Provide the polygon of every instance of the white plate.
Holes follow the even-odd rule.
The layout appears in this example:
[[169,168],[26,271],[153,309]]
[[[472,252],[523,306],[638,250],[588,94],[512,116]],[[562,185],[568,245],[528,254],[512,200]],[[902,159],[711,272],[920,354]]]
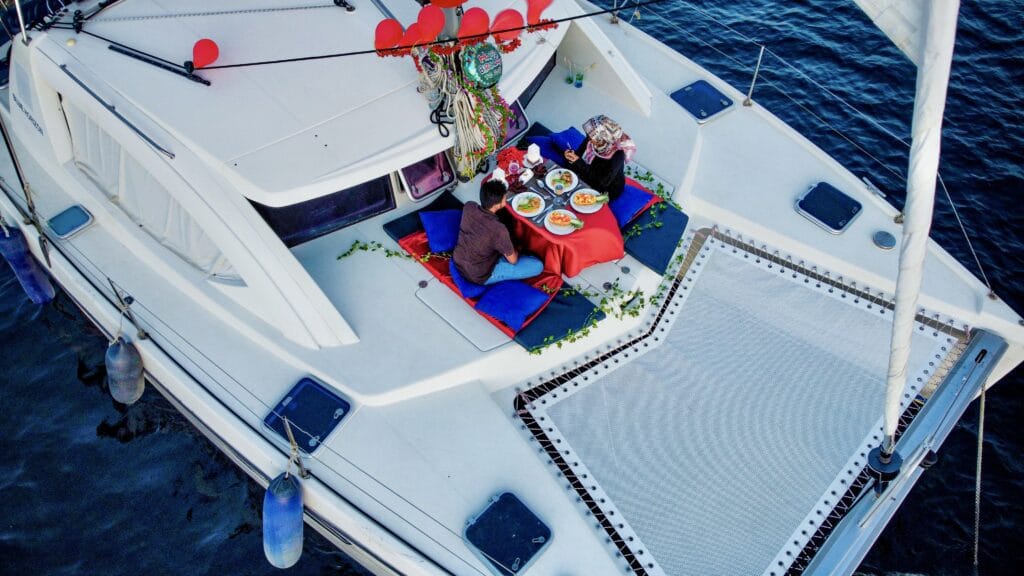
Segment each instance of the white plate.
[[[520,193],[513,197],[510,203],[510,207],[517,213],[528,218],[536,216],[544,210],[545,206],[545,201],[540,195],[530,191],[526,191]],[[540,207],[535,211],[525,212],[518,209],[518,204],[528,198],[537,198],[540,202]]]
[[[558,168],[548,172],[545,178],[545,183],[548,189],[557,194],[562,194],[570,191],[576,187],[579,183],[579,179],[572,171],[562,168]],[[562,173],[569,173],[572,177],[572,181],[570,185],[565,185],[561,188],[557,188],[554,178]]]
[[574,210],[582,214],[589,214],[599,211],[605,202],[591,204],[589,205],[581,205],[576,202],[577,195],[585,193],[594,195],[595,196],[600,196],[601,194],[594,190],[586,188],[581,188],[572,194],[570,200],[570,204]]
[[561,213],[567,214],[574,219],[577,217],[570,211],[562,209],[557,209],[550,212],[544,219],[544,225],[547,230],[556,235],[569,235],[577,229],[572,226],[558,226],[551,224],[549,219],[552,214]]

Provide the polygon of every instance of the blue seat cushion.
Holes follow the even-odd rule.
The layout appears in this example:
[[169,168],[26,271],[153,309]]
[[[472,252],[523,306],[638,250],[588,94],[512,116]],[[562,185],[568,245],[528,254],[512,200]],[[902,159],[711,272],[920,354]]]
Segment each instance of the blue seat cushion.
[[451,192],[444,192],[425,207],[419,210],[408,213],[383,225],[384,231],[396,242],[409,235],[424,229],[419,213],[451,209],[462,209],[463,203],[453,196]]
[[584,134],[574,127],[570,127],[560,132],[552,133],[549,137],[553,145],[557,146],[557,149],[560,154],[567,149],[577,150],[585,139]]
[[561,132],[546,134],[548,135],[527,135],[525,140],[529,143],[536,143],[540,147],[542,156],[564,167],[567,163],[564,157],[564,150],[569,149],[575,150],[584,142],[585,137],[579,130],[574,127],[569,127]]
[[[688,222],[688,216],[668,202],[663,202],[642,213],[624,234],[625,244],[625,251],[646,266],[663,276],[666,272]],[[629,234],[634,225],[638,229],[638,234]]]
[[491,285],[487,291],[477,303],[476,309],[502,322],[513,331],[518,331],[528,318],[548,302],[550,296],[543,291],[532,287],[520,281],[507,281]]
[[449,263],[449,271],[453,281],[461,294],[464,298],[473,299],[479,298],[487,291],[489,287],[471,282],[461,275],[456,266],[453,259]]
[[563,339],[572,334],[580,331],[605,318],[605,313],[576,290],[562,288],[547,307],[528,325],[515,335],[515,341],[528,350],[540,349]]
[[439,211],[420,211],[419,216],[424,228],[431,251],[436,253],[451,252],[455,247],[458,239],[462,214],[462,210],[441,210]]
[[613,200],[609,202],[609,207],[616,219],[620,228],[625,228],[627,224],[634,220],[647,205],[651,202],[654,197],[650,192],[636,187],[627,183],[624,188],[623,193]]

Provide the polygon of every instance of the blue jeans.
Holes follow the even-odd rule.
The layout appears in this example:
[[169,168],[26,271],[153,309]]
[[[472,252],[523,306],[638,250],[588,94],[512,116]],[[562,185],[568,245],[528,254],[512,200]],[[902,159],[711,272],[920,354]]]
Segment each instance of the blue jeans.
[[520,254],[516,264],[511,264],[503,257],[499,258],[489,278],[484,285],[489,285],[508,280],[516,280],[530,278],[537,276],[543,271],[543,263],[536,257],[529,255]]

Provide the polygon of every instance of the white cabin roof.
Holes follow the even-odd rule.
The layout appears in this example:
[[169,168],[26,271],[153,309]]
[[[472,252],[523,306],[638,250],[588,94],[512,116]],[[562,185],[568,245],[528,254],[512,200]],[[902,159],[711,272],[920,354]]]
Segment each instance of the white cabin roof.
[[[85,67],[147,116],[215,166],[249,199],[271,206],[288,205],[345,188],[402,167],[453,145],[452,138],[442,138],[429,119],[429,104],[417,91],[417,72],[410,58],[380,58],[376,54],[197,72],[211,83],[210,87],[108,49],[109,41],[67,30],[52,30],[50,36],[59,42],[44,49],[56,62]],[[219,57],[214,65],[285,59],[372,49],[373,30],[385,16],[371,2],[362,2],[353,13],[328,3],[319,8],[280,10],[280,5],[261,6],[245,0],[168,2],[159,0],[133,0],[113,5],[85,24],[84,30],[172,62],[191,60],[192,46],[198,39],[211,38],[219,45]],[[519,95],[551,56],[564,31],[554,30],[524,37],[524,47],[504,57],[504,73],[500,86],[503,95]],[[416,20],[417,4],[392,2],[396,17],[406,25]],[[512,4],[507,0],[484,0],[477,3],[493,14]],[[556,18],[564,9],[553,6],[546,14]]]

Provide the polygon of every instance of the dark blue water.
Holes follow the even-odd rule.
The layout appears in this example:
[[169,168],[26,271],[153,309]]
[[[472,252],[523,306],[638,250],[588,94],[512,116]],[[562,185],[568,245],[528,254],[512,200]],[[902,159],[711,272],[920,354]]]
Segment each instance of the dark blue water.
[[[261,490],[196,432],[163,398],[149,389],[137,405],[125,409],[112,403],[96,370],[107,344],[65,297],[42,309],[29,305],[6,267],[0,267],[0,486],[0,574],[278,574],[263,559],[260,531]],[[942,171],[996,291],[1017,310],[1024,310],[1024,289],[1015,283],[1024,267],[1024,218],[1017,212],[1024,183],[1022,122],[1024,74],[1024,1],[964,1],[944,132]],[[710,0],[697,3],[705,11],[795,64],[900,137],[907,139],[914,82],[914,69],[850,2],[816,1]],[[928,471],[861,567],[862,574],[914,573],[932,576],[971,574],[977,409],[974,405],[942,448],[940,463]],[[867,175],[900,205],[907,150],[770,57],[766,60],[755,97],[859,175]],[[1024,407],[1023,374],[1019,369],[988,395],[980,574],[1017,574],[1024,565],[1024,432],[1018,422]],[[690,33],[712,44],[711,48],[646,14],[638,23],[745,91],[758,49],[681,3],[652,7]],[[326,542],[307,528],[306,553],[290,574],[362,574]],[[933,235],[960,260],[975,269],[946,201],[938,200]],[[801,106],[808,107],[897,173],[890,173],[827,126],[811,118]]]

